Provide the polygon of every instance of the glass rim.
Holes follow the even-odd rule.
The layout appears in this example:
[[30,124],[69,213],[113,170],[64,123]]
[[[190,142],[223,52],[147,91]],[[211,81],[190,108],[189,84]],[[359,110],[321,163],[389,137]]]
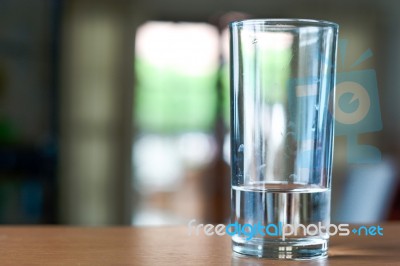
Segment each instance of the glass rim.
[[229,27],[248,26],[264,26],[272,28],[281,28],[281,26],[290,26],[295,28],[308,27],[315,27],[322,28],[326,27],[338,29],[339,25],[334,22],[323,20],[308,19],[290,18],[259,18],[255,19],[249,19],[233,21],[229,23]]

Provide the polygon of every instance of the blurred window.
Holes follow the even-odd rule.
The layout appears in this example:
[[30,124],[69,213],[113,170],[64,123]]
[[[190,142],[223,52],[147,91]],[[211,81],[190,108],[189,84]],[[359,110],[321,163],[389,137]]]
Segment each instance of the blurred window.
[[138,28],[136,35],[135,67],[136,75],[134,113],[136,135],[133,148],[134,188],[138,197],[132,222],[136,225],[163,224],[174,224],[184,222],[192,218],[201,219],[205,208],[203,199],[202,180],[209,164],[214,160],[216,152],[216,142],[213,136],[213,127],[215,123],[217,104],[217,85],[219,65],[219,33],[214,26],[203,23],[180,23],[151,21],[144,24]]

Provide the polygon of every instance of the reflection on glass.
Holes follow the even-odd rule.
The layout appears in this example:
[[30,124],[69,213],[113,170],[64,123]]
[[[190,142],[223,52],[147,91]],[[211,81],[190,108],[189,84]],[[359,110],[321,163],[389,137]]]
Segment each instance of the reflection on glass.
[[[270,265],[274,265],[272,260],[262,259],[247,256],[241,255],[237,253],[233,252],[231,256],[231,266],[257,266]],[[321,260],[304,261],[306,262],[298,261],[294,261],[289,265],[297,265],[318,266],[324,266],[329,265],[328,260],[324,259],[319,259]]]

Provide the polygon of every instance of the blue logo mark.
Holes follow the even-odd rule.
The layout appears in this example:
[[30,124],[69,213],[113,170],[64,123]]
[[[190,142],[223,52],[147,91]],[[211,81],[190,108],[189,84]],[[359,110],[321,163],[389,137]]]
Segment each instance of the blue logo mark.
[[[335,136],[347,136],[347,159],[349,163],[378,163],[381,159],[381,152],[375,146],[364,144],[358,144],[358,134],[380,131],[382,128],[382,124],[377,83],[376,72],[372,69],[357,71],[349,71],[337,73],[335,108]],[[345,64],[347,42],[346,40],[340,40],[339,45],[339,60],[344,67]],[[368,49],[349,67],[352,69],[373,56],[372,50]]]
[[[309,77],[294,79],[290,80],[291,93],[297,96],[288,98],[294,102],[289,102],[289,108],[290,116],[297,120],[295,121],[290,121],[288,127],[291,131],[295,141],[300,141],[302,144],[299,150],[297,164],[301,167],[308,167],[312,164],[313,154],[318,153],[319,143],[314,143],[317,130],[325,130],[329,131],[333,128],[327,128],[331,123],[326,123],[316,116],[315,110],[322,112],[328,112],[328,120],[335,119],[335,136],[345,136],[347,139],[347,161],[352,164],[377,163],[381,160],[381,151],[372,145],[358,143],[358,137],[360,134],[380,131],[382,127],[376,72],[372,69],[360,70],[351,70],[373,56],[372,52],[369,48],[350,66],[350,70],[337,73],[336,86],[336,95],[334,104],[335,108],[335,113],[334,117],[330,116],[330,98],[320,94],[327,90],[330,94],[330,77]],[[346,55],[347,40],[339,40],[339,61],[344,67]],[[304,125],[304,127],[290,127],[290,123],[297,125]],[[322,79],[327,80],[322,83]],[[324,98],[326,102],[321,102]],[[312,120],[314,124],[309,124]],[[319,89],[323,86],[323,90]]]

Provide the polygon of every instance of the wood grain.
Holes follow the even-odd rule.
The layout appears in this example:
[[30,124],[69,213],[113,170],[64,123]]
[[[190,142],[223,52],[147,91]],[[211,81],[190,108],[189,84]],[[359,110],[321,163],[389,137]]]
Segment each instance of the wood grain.
[[332,237],[328,259],[308,262],[296,261],[282,261],[252,258],[245,258],[232,254],[229,236],[217,236],[207,237],[201,234],[197,236],[188,236],[187,227],[150,227],[144,228],[122,227],[75,227],[55,226],[33,227],[0,227],[0,265],[192,265],[302,265],[400,265],[400,223],[384,224],[384,235],[380,237],[361,237],[357,236],[339,237]]

